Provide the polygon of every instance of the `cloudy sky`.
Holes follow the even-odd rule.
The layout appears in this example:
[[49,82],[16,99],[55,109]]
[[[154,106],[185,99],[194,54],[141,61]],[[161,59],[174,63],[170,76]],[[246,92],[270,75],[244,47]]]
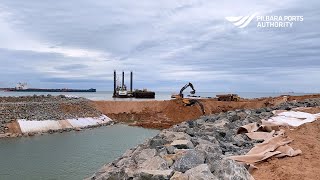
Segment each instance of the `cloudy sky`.
[[[135,88],[146,88],[163,91],[174,91],[190,81],[201,91],[272,92],[320,92],[320,63],[319,59],[320,51],[320,1],[316,0],[305,1],[301,0],[266,0],[262,1],[206,0],[142,0],[138,1],[126,0],[45,0],[0,0],[0,87],[14,86],[18,81],[26,82],[33,87],[64,88],[88,88],[93,87],[99,90],[112,90],[113,70],[123,71],[134,71]],[[241,29],[226,20],[226,16],[243,16],[250,15],[257,12],[261,15],[304,16],[304,21],[295,23],[292,28],[257,28],[253,21],[246,27]]]

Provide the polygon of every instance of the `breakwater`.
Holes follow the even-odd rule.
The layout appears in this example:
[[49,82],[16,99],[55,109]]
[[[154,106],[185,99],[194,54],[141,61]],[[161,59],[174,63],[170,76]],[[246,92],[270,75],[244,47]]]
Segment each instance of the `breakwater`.
[[184,122],[162,131],[158,135],[135,147],[130,149],[119,158],[104,166],[88,179],[173,179],[250,179],[251,177],[246,167],[232,160],[227,158],[232,155],[244,155],[259,141],[250,139],[244,134],[236,134],[237,129],[244,125],[255,122],[259,123],[263,119],[267,119],[273,116],[273,110],[289,110],[299,107],[311,107],[320,106],[320,98],[309,99],[298,101],[285,102],[272,107],[266,107],[254,109],[240,109],[202,117],[196,120]]
[[71,97],[67,97],[63,95],[55,96],[48,95],[46,96],[43,95],[39,96],[33,95],[35,96],[7,97],[0,97],[0,137],[14,137],[24,135],[33,135],[36,133],[50,132],[48,133],[75,130],[80,130],[81,128],[85,128],[106,125],[113,123],[111,119],[104,115],[89,104],[90,100],[83,98]]

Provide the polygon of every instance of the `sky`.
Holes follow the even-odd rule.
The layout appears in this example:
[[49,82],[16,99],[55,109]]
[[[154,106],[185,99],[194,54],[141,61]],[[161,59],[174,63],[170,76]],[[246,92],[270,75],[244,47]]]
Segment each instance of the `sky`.
[[[126,82],[129,86],[129,72],[134,71],[134,88],[146,88],[156,91],[178,91],[185,83],[192,82],[198,91],[227,92],[320,92],[320,63],[319,59],[320,51],[320,1],[316,0],[305,1],[301,0],[269,0],[259,1],[247,0],[241,1],[227,0],[223,1],[217,0],[142,0],[138,1],[126,0],[67,0],[63,1],[49,0],[0,0],[0,87],[12,87],[19,82],[27,82],[29,87],[48,88],[96,88],[100,90],[112,90],[113,84],[113,70],[117,70],[119,76],[122,71],[126,71]],[[256,28],[255,19],[245,28],[238,28],[225,19],[230,16],[246,16],[256,13],[262,16],[303,16],[303,22],[295,22],[292,28]]]

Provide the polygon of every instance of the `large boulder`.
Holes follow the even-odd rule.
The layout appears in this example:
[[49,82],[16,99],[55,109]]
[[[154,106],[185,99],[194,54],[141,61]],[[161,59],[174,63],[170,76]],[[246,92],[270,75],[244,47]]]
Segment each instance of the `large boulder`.
[[166,140],[157,136],[153,138],[152,138],[149,143],[150,147],[151,148],[155,148],[160,147],[168,143]]
[[173,174],[173,170],[140,170],[137,174],[134,179],[137,180],[163,180],[170,179],[170,178]]
[[206,140],[200,139],[198,140],[198,144],[195,149],[199,151],[204,152],[206,154],[211,153],[222,154],[221,148],[220,147],[218,143],[219,142],[213,143],[211,142]]
[[189,180],[218,180],[218,178],[212,174],[207,164],[201,164],[185,172],[185,175],[188,176]]
[[155,156],[157,152],[155,149],[144,149],[139,152],[134,152],[138,154],[134,157],[134,159],[137,164],[141,164],[148,159]]
[[199,151],[193,150],[187,150],[182,156],[176,160],[172,167],[173,167],[174,170],[182,172],[185,172],[190,169],[197,166],[197,165],[202,164],[204,163],[205,159],[204,153]]
[[115,163],[117,167],[133,167],[131,166],[135,165],[135,161],[131,158],[129,157],[127,158],[123,158],[119,160],[119,161]]
[[192,138],[189,135],[183,132],[175,132],[167,130],[164,130],[158,135],[167,141],[171,142],[175,140],[189,140]]
[[158,156],[154,156],[156,157],[153,157],[147,160],[140,165],[141,170],[142,169],[149,170],[162,170],[169,169],[167,161]]
[[122,168],[118,168],[111,166],[113,165],[109,165],[102,168],[91,177],[90,177],[85,180],[114,180],[123,179],[127,179],[129,178],[125,172],[126,171]]
[[238,179],[247,180],[251,179],[251,176],[244,166],[230,159],[223,158],[221,159],[218,157],[216,157],[214,162],[211,161],[210,166],[211,164],[211,168],[213,175],[214,175],[219,179]]
[[188,176],[183,173],[182,173],[178,171],[176,171],[170,179],[171,180],[189,180]]
[[175,147],[179,149],[193,149],[194,147],[193,143],[189,140],[174,140],[170,145]]

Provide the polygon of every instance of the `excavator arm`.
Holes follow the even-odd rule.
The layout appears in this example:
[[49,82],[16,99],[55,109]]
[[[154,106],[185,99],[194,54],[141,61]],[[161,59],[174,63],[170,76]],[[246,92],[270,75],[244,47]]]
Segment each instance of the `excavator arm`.
[[189,82],[189,83],[185,85],[185,86],[181,88],[179,95],[182,99],[183,97],[183,91],[187,88],[189,87],[193,90],[189,92],[192,94],[195,94],[195,90],[193,84]]

